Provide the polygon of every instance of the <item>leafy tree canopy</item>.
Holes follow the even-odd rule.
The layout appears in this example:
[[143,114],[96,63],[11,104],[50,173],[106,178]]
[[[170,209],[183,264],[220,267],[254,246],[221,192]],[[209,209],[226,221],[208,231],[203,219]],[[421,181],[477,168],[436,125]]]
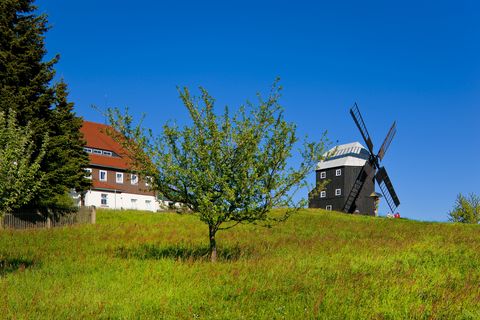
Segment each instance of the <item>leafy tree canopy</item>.
[[[112,125],[116,131],[111,132],[130,154],[134,161],[136,170],[152,179],[152,186],[159,196],[181,204],[186,207],[202,221],[208,225],[212,261],[216,260],[216,245],[215,236],[217,231],[230,228],[241,223],[259,223],[270,226],[273,222],[283,221],[305,204],[305,201],[294,201],[295,192],[305,186],[305,178],[313,169],[324,153],[326,137],[317,143],[309,143],[305,142],[301,151],[302,162],[297,168],[289,167],[287,163],[298,140],[295,125],[284,120],[284,111],[278,102],[281,89],[275,84],[266,100],[259,95],[257,104],[248,103],[231,116],[228,106],[221,115],[215,113],[214,100],[203,87],[200,98],[193,97],[187,88],[179,90],[181,100],[189,112],[191,124],[182,128],[168,123],[163,126],[163,134],[156,138],[140,125],[134,127],[132,118],[128,113],[124,114],[117,109],[110,109],[108,113]],[[271,215],[272,208],[284,208],[284,215]]]
[[0,218],[6,213],[10,212],[29,202],[38,192],[41,186],[44,175],[40,170],[40,163],[45,154],[48,138],[46,134],[38,154],[34,156],[35,146],[32,139],[33,132],[29,124],[25,127],[17,124],[15,112],[11,112],[7,118],[4,112],[0,111]]
[[472,193],[467,196],[460,194],[458,195],[453,209],[449,213],[449,217],[450,221],[463,223],[467,223],[478,224],[480,221],[480,197]]
[[42,191],[29,203],[38,206],[53,206],[52,200],[74,189],[80,192],[87,190],[90,182],[84,178],[84,168],[88,166],[88,156],[83,150],[84,143],[79,130],[82,124],[81,118],[77,117],[73,111],[73,104],[68,102],[66,84],[62,81],[56,84],[52,84],[55,74],[54,67],[59,58],[58,54],[50,60],[45,60],[46,53],[45,44],[45,34],[49,28],[46,14],[37,14],[32,0],[0,0],[0,110],[6,114],[11,111],[15,112],[18,124],[22,126],[29,124],[32,135],[34,154],[39,155],[42,149],[42,141],[46,132],[50,137],[50,144],[40,165],[40,169],[45,175],[43,180]]

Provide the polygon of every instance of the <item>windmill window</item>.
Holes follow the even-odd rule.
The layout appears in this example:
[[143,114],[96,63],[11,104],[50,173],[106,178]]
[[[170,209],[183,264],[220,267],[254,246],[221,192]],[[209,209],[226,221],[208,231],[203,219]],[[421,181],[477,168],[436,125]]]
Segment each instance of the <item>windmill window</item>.
[[99,173],[99,180],[102,181],[107,181],[107,171],[104,170],[100,170]]
[[327,205],[326,208],[326,210],[331,211],[332,211],[332,205]]
[[335,195],[338,196],[342,195],[341,194],[341,189],[336,189],[335,191]]
[[321,179],[325,179],[326,177],[326,173],[327,172],[324,171],[320,172],[320,177]]
[[321,199],[322,198],[326,198],[326,191],[321,191],[320,194]]
[[336,176],[341,176],[342,172],[342,170],[341,169],[337,169],[336,172]]

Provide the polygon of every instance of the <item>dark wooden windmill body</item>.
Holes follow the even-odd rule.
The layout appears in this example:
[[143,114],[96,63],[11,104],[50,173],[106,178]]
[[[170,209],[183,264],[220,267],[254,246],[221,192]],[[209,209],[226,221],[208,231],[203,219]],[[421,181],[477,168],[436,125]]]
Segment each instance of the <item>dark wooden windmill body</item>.
[[[324,189],[314,189],[309,194],[309,207],[369,215],[376,215],[379,198],[383,196],[392,213],[396,211],[400,202],[385,168],[380,164],[396,132],[396,122],[392,126],[377,154],[373,150],[373,143],[359,110],[357,103],[351,108],[350,113],[362,136],[367,148],[357,142],[338,146],[327,152],[325,161],[321,161],[317,166],[316,171],[317,187],[327,180],[328,182]],[[381,194],[375,192],[375,182],[379,185]]]

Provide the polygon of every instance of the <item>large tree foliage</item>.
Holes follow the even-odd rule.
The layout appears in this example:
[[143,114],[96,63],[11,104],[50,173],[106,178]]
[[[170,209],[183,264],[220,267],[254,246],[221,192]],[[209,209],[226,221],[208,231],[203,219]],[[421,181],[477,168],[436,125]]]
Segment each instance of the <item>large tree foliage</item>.
[[29,122],[32,132],[32,138],[34,142],[34,154],[40,154],[44,134],[49,133],[51,143],[41,164],[41,171],[45,173],[45,179],[42,187],[43,191],[32,201],[37,205],[52,205],[52,200],[74,188],[80,192],[88,188],[88,181],[83,176],[83,170],[88,164],[88,155],[82,151],[84,143],[80,134],[81,119],[74,114],[72,104],[67,101],[67,92],[65,83],[51,84],[55,74],[54,67],[59,58],[57,54],[52,60],[45,61],[46,52],[45,45],[45,34],[48,29],[48,24],[46,14],[35,14],[36,7],[32,4],[33,0],[0,0],[0,111],[7,113],[11,110],[16,112],[18,124],[24,126]]
[[7,118],[4,112],[0,111],[0,218],[6,213],[10,212],[29,202],[38,192],[41,186],[44,175],[40,170],[40,163],[45,153],[47,142],[47,135],[45,135],[38,154],[33,141],[33,132],[30,125],[24,126],[19,126],[16,121],[16,113],[11,111]]
[[[214,107],[214,99],[202,88],[201,99],[193,98],[187,88],[180,90],[180,96],[191,117],[191,125],[180,128],[175,125],[166,124],[163,128],[163,134],[156,139],[140,126],[134,126],[130,115],[121,113],[118,109],[109,112],[112,125],[118,133],[117,138],[133,157],[136,169],[145,176],[151,177],[153,189],[157,191],[160,197],[183,204],[202,221],[208,225],[212,261],[216,261],[216,233],[220,230],[230,228],[240,223],[259,223],[270,225],[274,222],[284,220],[303,205],[304,201],[294,201],[295,192],[305,186],[305,176],[314,169],[314,164],[320,160],[324,150],[324,139],[317,143],[305,143],[301,153],[303,161],[297,168],[289,167],[287,162],[297,141],[295,125],[285,121],[283,109],[278,102],[280,90],[275,84],[267,100],[260,97],[257,105],[249,103],[232,116],[226,107],[222,116],[216,114]],[[273,208],[283,208],[283,214],[279,215],[270,213]]]
[[458,195],[453,209],[449,213],[449,217],[451,221],[456,222],[478,224],[480,221],[480,197],[472,193],[468,197],[461,194]]

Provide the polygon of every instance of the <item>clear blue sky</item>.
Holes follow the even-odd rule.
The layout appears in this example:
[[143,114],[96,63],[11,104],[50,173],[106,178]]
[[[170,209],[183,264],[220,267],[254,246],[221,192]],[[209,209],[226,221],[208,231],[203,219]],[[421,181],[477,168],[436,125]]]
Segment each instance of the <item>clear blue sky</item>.
[[380,145],[393,120],[398,120],[398,133],[384,161],[402,203],[400,211],[404,217],[423,220],[445,220],[458,192],[480,194],[480,5],[478,1],[257,1],[64,1],[42,0],[37,2],[40,12],[46,12],[53,29],[46,35],[49,56],[59,52],[62,58],[56,68],[59,76],[67,81],[78,114],[89,120],[103,122],[101,115],[89,106],[128,106],[133,114],[147,113],[147,126],[157,128],[170,119],[186,122],[186,114],[178,99],[176,86],[206,87],[217,100],[218,106],[237,106],[247,99],[253,100],[257,91],[266,92],[276,76],[280,76],[284,89],[282,101],[287,119],[296,122],[300,134],[317,140],[324,130],[328,130],[330,139],[344,143],[362,140],[348,113],[348,108],[357,100],[376,146]]

